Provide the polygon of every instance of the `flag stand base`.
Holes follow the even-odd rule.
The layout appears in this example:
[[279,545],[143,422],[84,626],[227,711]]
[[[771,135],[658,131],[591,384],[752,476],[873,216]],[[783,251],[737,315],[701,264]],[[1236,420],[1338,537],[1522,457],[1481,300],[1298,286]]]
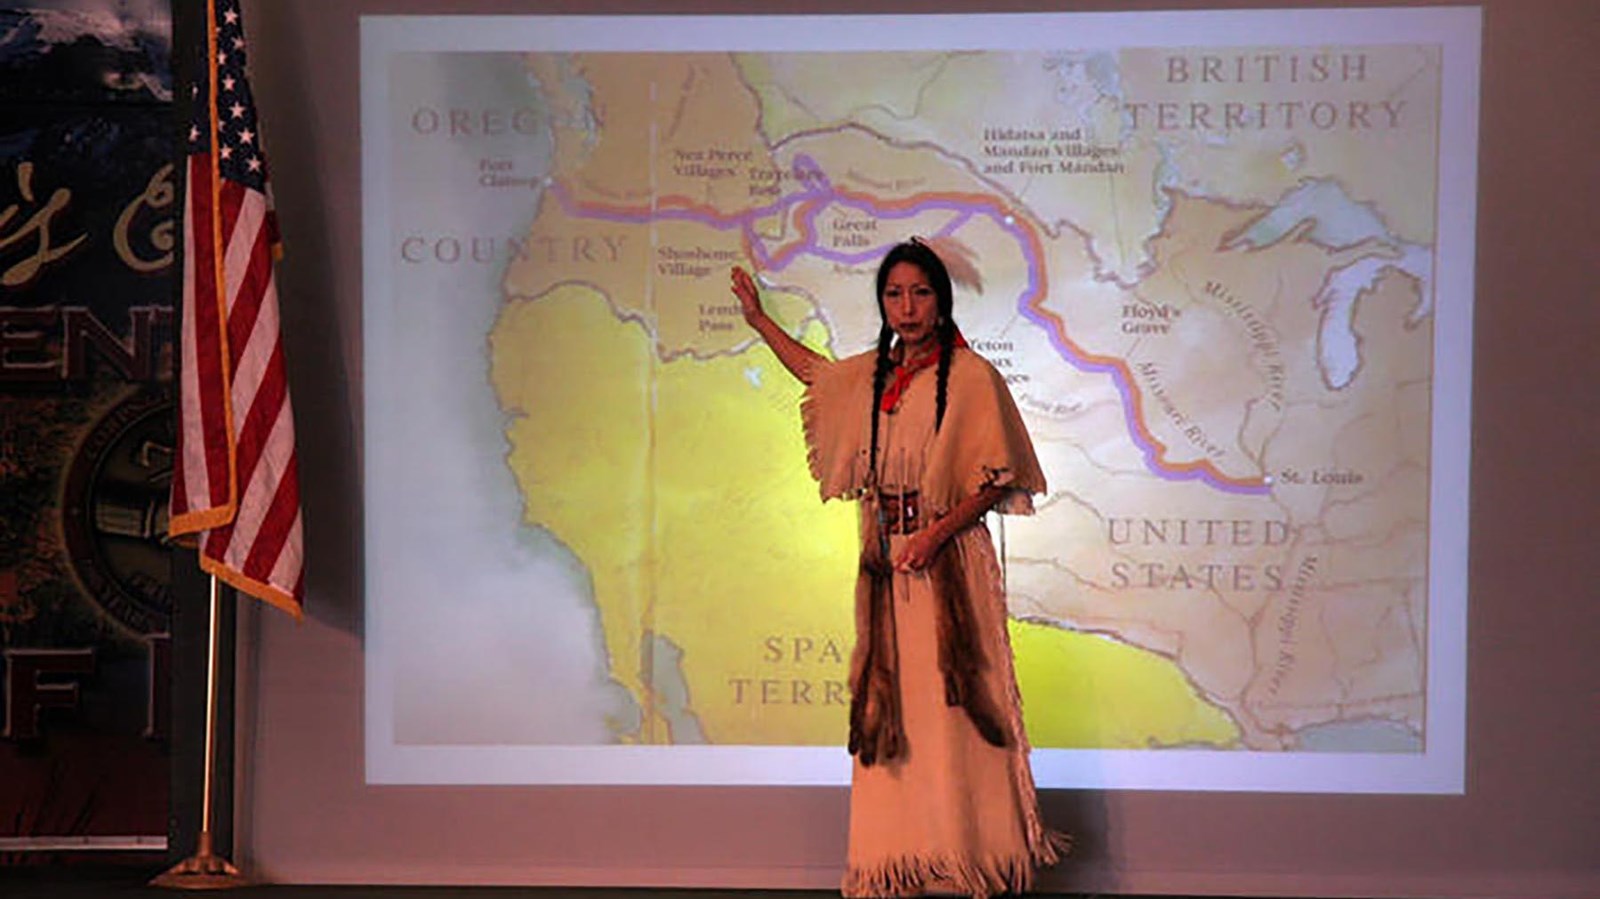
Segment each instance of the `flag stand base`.
[[190,889],[225,889],[250,885],[250,881],[226,858],[216,855],[212,850],[212,839],[209,831],[203,831],[199,836],[197,852],[151,880],[148,885],[161,888]]

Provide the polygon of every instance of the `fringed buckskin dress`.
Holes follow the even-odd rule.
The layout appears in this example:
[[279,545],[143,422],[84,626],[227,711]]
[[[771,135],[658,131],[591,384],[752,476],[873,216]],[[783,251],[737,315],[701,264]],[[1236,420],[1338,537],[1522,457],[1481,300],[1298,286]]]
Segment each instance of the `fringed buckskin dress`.
[[[845,897],[957,894],[978,897],[1029,890],[1036,868],[1054,864],[1071,845],[1068,836],[1045,829],[1039,814],[1010,648],[1001,575],[988,530],[980,522],[947,541],[934,564],[921,572],[880,574],[890,601],[873,600],[871,588],[857,587],[857,641],[852,657],[852,744],[857,743],[857,700],[881,656],[891,658],[893,694],[884,700],[899,723],[890,757],[862,763],[872,752],[855,752],[850,800],[848,866],[841,888]],[[822,365],[805,395],[802,410],[812,471],[824,497],[860,499],[864,585],[870,558],[881,558],[877,534],[886,529],[891,560],[909,534],[988,485],[1011,488],[996,508],[1008,513],[1031,514],[1031,495],[1046,487],[1025,428],[1002,377],[985,359],[966,349],[956,349],[950,365],[945,418],[936,432],[936,367],[916,373],[891,412],[880,413],[876,481],[869,477],[873,352]],[[973,672],[966,687],[953,687],[948,635],[952,616],[961,617],[970,643],[963,660]],[[943,561],[948,583],[941,587],[935,571]]]

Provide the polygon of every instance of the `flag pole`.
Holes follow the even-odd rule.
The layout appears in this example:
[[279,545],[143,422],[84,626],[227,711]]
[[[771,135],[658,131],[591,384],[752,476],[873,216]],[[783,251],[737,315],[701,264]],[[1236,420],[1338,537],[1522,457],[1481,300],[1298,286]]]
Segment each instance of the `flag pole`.
[[248,885],[249,881],[227,858],[215,853],[213,831],[213,801],[216,735],[218,712],[217,690],[218,680],[221,607],[221,586],[216,574],[210,576],[209,622],[201,828],[198,837],[195,853],[150,881],[150,886],[183,889],[223,889]]

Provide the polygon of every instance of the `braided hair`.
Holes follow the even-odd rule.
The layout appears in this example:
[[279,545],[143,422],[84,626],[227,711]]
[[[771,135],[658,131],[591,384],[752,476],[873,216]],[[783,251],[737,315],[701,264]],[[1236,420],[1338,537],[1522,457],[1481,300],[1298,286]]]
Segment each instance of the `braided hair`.
[[893,337],[884,306],[884,295],[890,270],[899,263],[908,262],[921,270],[930,283],[937,299],[938,321],[935,332],[940,352],[937,368],[936,433],[941,426],[947,403],[948,376],[953,354],[956,328],[953,318],[953,286],[948,270],[938,255],[917,237],[890,248],[876,272],[876,297],[880,320],[873,379],[869,473],[875,479],[879,429],[879,408],[888,375],[894,366],[890,353]]

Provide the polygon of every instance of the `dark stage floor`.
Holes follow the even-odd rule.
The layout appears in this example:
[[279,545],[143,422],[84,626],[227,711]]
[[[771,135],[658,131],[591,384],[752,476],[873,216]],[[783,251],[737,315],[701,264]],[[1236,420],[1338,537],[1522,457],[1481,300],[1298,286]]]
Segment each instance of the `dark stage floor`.
[[[294,886],[279,885],[248,886],[218,891],[165,890],[147,885],[148,880],[161,872],[162,868],[75,866],[67,868],[31,867],[0,867],[0,896],[4,899],[104,899],[118,897],[146,899],[212,895],[250,899],[257,896],[272,899],[522,899],[724,899],[837,899],[837,892],[795,891],[682,890],[551,887]],[[1095,899],[1084,894],[1066,894],[1063,899]]]
[[838,895],[830,892],[635,889],[550,887],[472,887],[259,885],[217,890],[180,890],[149,887],[148,880],[163,872],[164,866],[120,865],[92,865],[44,866],[32,865],[0,867],[0,899],[100,899],[114,897],[147,899],[213,895],[221,897],[287,899],[519,899],[524,896],[539,899],[743,899],[827,899]]
[[[559,887],[415,887],[384,886],[295,886],[273,885],[249,886],[219,891],[194,891],[163,889],[147,886],[149,880],[164,870],[162,866],[77,864],[64,866],[0,866],[0,896],[4,899],[99,899],[106,897],[166,897],[212,894],[245,899],[262,896],[271,899],[521,899],[704,899],[838,899],[836,891],[763,891],[585,888]],[[1093,894],[1034,894],[1060,896],[1064,899],[1099,899]],[[1190,899],[1194,897],[1143,897],[1143,899]]]

